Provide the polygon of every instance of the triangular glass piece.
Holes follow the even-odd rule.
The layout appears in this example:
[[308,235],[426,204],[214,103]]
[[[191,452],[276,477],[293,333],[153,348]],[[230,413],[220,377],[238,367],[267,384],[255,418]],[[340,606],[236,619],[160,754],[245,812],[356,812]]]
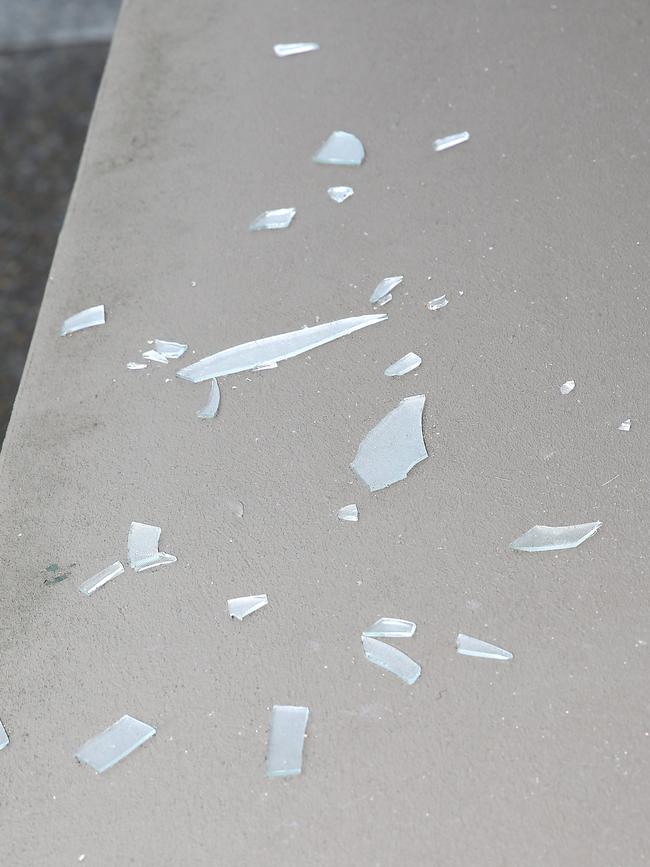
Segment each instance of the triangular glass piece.
[[555,527],[539,525],[533,527],[510,544],[511,549],[531,552],[571,549],[577,547],[596,533],[603,523],[599,521],[589,523]]
[[512,653],[497,646],[467,635],[459,633],[456,640],[457,652],[462,655],[484,658],[502,660],[509,660],[513,658]]
[[338,511],[337,516],[339,520],[346,522],[357,522],[359,515],[357,504],[351,504],[343,507]]
[[228,600],[228,612],[231,618],[235,618],[241,621],[247,616],[268,604],[268,599],[266,594],[251,596],[241,597]]
[[351,166],[360,166],[364,159],[365,151],[362,142],[353,134],[343,131],[334,131],[313,156],[313,161],[320,164]]
[[394,674],[406,683],[410,685],[416,682],[421,673],[421,666],[403,652],[383,642],[371,637],[362,636],[363,649],[367,659],[374,664]]
[[381,304],[382,299],[389,295],[395,287],[401,283],[404,278],[402,274],[398,276],[386,277],[382,279],[373,291],[369,300],[371,304]]
[[334,186],[327,189],[328,195],[334,202],[341,203],[343,202],[354,194],[353,188],[348,186]]

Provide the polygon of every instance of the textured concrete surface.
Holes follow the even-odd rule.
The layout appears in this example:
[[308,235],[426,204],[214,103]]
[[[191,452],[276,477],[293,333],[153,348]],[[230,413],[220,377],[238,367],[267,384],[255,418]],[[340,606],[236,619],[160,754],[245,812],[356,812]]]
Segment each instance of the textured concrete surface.
[[[5,581],[0,714],[13,742],[0,756],[3,784],[1,861],[13,865],[150,865],[436,865],[628,867],[647,863],[650,741],[647,519],[648,337],[648,23],[645,3],[509,3],[348,2],[256,3],[132,0],[121,18],[2,457],[0,529]],[[385,323],[263,373],[226,379],[219,417],[211,424],[195,419],[208,388],[168,379],[176,366],[132,373],[125,366],[155,336],[188,341],[198,357],[234,343],[370,309],[366,300],[380,277],[404,273]],[[370,495],[348,469],[360,439],[402,396],[427,394],[424,430],[431,457],[393,488]],[[125,553],[129,521],[158,522],[177,565],[138,575],[128,572],[88,600],[75,589],[83,579]],[[409,688],[363,660],[359,632],[379,615],[413,618],[419,629],[402,647],[423,665],[422,679]],[[311,707],[303,776],[284,782],[263,777],[267,727],[273,702]],[[74,750],[126,712],[158,727],[157,736],[101,778],[74,762]],[[534,523],[562,524],[599,518],[605,525],[584,547],[555,555],[515,555],[507,544]],[[312,165],[315,147],[336,127],[356,132],[367,146],[367,163],[356,171]],[[511,664],[461,658],[453,650],[457,630],[495,642],[515,652]],[[63,339],[56,335],[62,317],[99,301],[107,304],[107,326]],[[262,209],[293,205],[299,212],[289,231],[249,235],[245,226]],[[227,597],[267,592],[270,606],[240,624],[226,620]],[[280,62],[271,53],[272,42],[317,38],[321,52]],[[410,349],[424,357],[418,374],[387,382],[383,368]],[[445,154],[433,154],[431,139],[467,127],[471,142]],[[326,197],[327,186],[350,182],[356,195],[339,207]],[[356,500],[361,510],[359,525],[337,523],[337,507]],[[449,307],[432,315],[424,304],[446,290]],[[561,398],[558,386],[569,377],[578,382],[573,396]],[[615,429],[628,415],[634,419],[629,435]],[[246,506],[240,519],[229,505],[234,498]]]

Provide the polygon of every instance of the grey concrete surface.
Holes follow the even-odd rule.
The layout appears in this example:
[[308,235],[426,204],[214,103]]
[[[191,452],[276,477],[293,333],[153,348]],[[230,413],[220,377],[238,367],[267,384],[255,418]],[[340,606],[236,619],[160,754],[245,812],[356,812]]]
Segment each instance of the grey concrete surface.
[[[518,3],[261,3],[131,0],[122,14],[1,460],[0,528],[5,580],[0,714],[13,741],[3,754],[1,862],[20,865],[161,865],[434,865],[635,867],[647,863],[650,729],[647,514],[648,39],[647,5],[637,2]],[[237,342],[368,310],[367,298],[379,277],[405,273],[385,323],[263,373],[225,379],[220,416],[211,424],[194,418],[208,388],[172,380],[172,369],[129,372],[125,366],[153,336],[186,340],[199,356]],[[401,396],[426,393],[425,437],[432,456],[399,485],[370,496],[348,468],[361,437]],[[88,600],[75,589],[84,578],[124,554],[130,520],[157,522],[178,564],[148,574],[126,574]],[[361,657],[360,630],[380,615],[413,618],[419,630],[403,647],[422,664],[423,676],[412,688],[382,674]],[[289,781],[264,779],[264,753],[272,703],[307,704],[311,709],[303,776]],[[157,726],[157,737],[103,777],[75,763],[74,750],[125,712]],[[568,523],[602,519],[600,532],[577,551],[536,556],[510,553],[508,543],[534,523]],[[312,165],[314,148],[336,127],[356,132],[367,146],[367,162],[357,171]],[[512,649],[514,661],[499,665],[454,654],[457,630]],[[63,316],[100,301],[107,305],[107,326],[61,340],[56,333]],[[289,231],[249,235],[245,226],[262,209],[292,205],[299,211]],[[270,606],[241,624],[227,622],[227,597],[267,592]],[[383,368],[410,349],[424,357],[417,375],[387,382]],[[318,54],[278,61],[271,44],[304,39],[321,41]],[[472,141],[446,154],[433,154],[433,137],[468,128]],[[356,196],[339,207],[326,198],[327,185],[351,182]],[[338,524],[336,508],[356,500],[361,510],[359,525]],[[444,290],[452,301],[433,315],[424,303]],[[558,385],[570,377],[578,382],[573,396],[560,398]],[[68,578],[45,584],[52,563]],[[241,519],[227,505],[233,497],[246,505]],[[634,419],[629,435],[615,429],[627,415]]]

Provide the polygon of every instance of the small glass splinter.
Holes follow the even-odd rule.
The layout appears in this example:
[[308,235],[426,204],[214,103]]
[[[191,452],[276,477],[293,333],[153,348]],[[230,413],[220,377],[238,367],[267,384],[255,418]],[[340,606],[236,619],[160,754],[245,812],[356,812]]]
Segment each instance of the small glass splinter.
[[416,624],[410,621],[394,618],[380,618],[370,627],[363,631],[362,635],[366,637],[381,638],[405,638],[412,637],[416,629]]
[[143,363],[132,362],[128,362],[126,366],[127,366],[128,369],[133,370],[139,370],[147,368],[147,364]]
[[412,352],[410,352],[391,365],[384,371],[385,376],[390,377],[401,376],[419,367],[422,361],[421,357]]
[[353,188],[348,186],[335,186],[328,188],[327,192],[330,199],[338,203],[342,203],[343,202],[354,194]]
[[124,572],[124,565],[119,561],[116,562],[102,570],[95,575],[88,579],[79,586],[79,590],[86,595],[90,595],[106,583]]
[[129,530],[127,548],[128,546],[128,563],[137,573],[161,565],[173,563],[178,559],[174,556],[158,551],[158,544],[162,528],[136,522],[132,522]]
[[0,720],[0,750],[4,749],[9,743],[9,738],[4,726]]
[[168,359],[178,359],[187,351],[188,345],[172,341],[155,339],[154,344],[154,350]]
[[371,304],[381,304],[383,299],[391,293],[393,289],[401,283],[404,279],[403,274],[399,276],[387,277],[382,279],[376,287],[371,295],[369,300]]
[[231,618],[235,618],[241,621],[247,616],[268,604],[268,599],[265,593],[260,595],[243,597],[228,600],[228,612]]
[[457,652],[462,655],[491,659],[502,660],[510,660],[514,657],[512,653],[497,646],[472,637],[459,632],[456,641]]
[[596,533],[603,523],[599,521],[589,523],[574,525],[553,527],[549,526],[537,525],[533,527],[510,544],[511,549],[529,552],[539,552],[553,550],[562,550],[576,548]]
[[622,421],[620,425],[618,426],[618,430],[622,431],[629,432],[631,428],[631,418],[629,418],[623,421]]
[[309,714],[309,708],[298,706],[280,706],[274,705],[272,711],[271,728],[268,742],[266,772],[268,777],[282,777],[300,774],[302,769],[302,757],[305,735]]
[[144,743],[156,733],[155,728],[126,714],[119,720],[103,732],[87,741],[78,751],[75,756],[79,761],[92,767],[96,772],[103,773]]
[[446,293],[442,295],[433,299],[428,302],[427,307],[430,311],[436,311],[443,308],[447,306],[449,302]]
[[437,153],[465,142],[471,138],[469,132],[465,131],[458,133],[452,134],[442,138],[436,139],[433,144],[434,149]]
[[196,412],[197,417],[204,419],[210,419],[216,417],[220,402],[220,391],[218,383],[216,379],[213,379],[211,385],[209,398],[207,404]]
[[88,308],[64,320],[60,333],[63,336],[91,327],[105,324],[105,309],[103,304],[90,308]]
[[296,208],[283,208],[263,212],[250,224],[249,228],[251,231],[281,229],[287,228],[291,223],[296,213]]
[[574,390],[575,386],[575,381],[570,380],[563,383],[560,387],[560,391],[563,396],[570,394]]
[[359,512],[356,504],[351,504],[343,507],[338,511],[337,516],[340,521],[347,522],[358,522]]
[[311,52],[318,50],[320,47],[318,43],[312,42],[304,42],[298,43],[275,44],[273,48],[274,52],[277,57],[286,57]]
[[374,638],[363,635],[362,640],[365,657],[374,664],[394,674],[406,683],[410,685],[416,682],[421,673],[421,666],[400,650]]
[[404,399],[369,432],[361,443],[351,467],[372,491],[383,489],[398,481],[405,479],[409,471],[418,463],[426,459],[428,455],[422,433],[422,417],[425,400],[425,395],[417,395]]
[[353,134],[343,131],[334,131],[313,156],[313,161],[320,164],[332,165],[355,166],[361,165],[365,157],[365,151],[362,142]]

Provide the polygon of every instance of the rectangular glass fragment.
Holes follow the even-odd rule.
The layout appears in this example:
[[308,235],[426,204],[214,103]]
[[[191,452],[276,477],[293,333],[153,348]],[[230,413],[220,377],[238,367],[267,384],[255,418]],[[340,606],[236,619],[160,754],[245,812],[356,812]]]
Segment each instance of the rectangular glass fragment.
[[4,749],[9,743],[9,738],[7,733],[2,722],[0,720],[0,750]]
[[425,400],[425,395],[417,395],[404,399],[370,431],[362,441],[351,466],[355,473],[364,481],[371,491],[383,489],[398,481],[405,479],[409,471],[418,463],[426,459],[428,455],[422,433],[422,417]]
[[147,364],[143,363],[129,362],[126,365],[128,369],[133,370],[138,370],[145,369],[147,368]]
[[339,510],[337,515],[338,519],[344,522],[358,522],[359,512],[356,504],[351,504],[343,507]]
[[442,138],[436,139],[433,144],[434,150],[437,152],[443,151],[464,142],[468,141],[470,138],[469,132],[466,131],[458,133],[452,134]]
[[328,188],[327,192],[330,199],[338,203],[342,203],[343,202],[354,194],[353,188],[348,186],[334,186]]
[[282,777],[300,774],[302,769],[302,757],[305,735],[309,712],[308,707],[294,706],[281,706],[273,705],[271,727],[268,744],[266,774],[270,777]]
[[416,629],[416,624],[411,621],[394,618],[380,618],[370,627],[363,631],[362,635],[367,637],[380,638],[403,638],[412,637]]
[[456,640],[457,652],[462,655],[499,660],[510,660],[514,657],[512,653],[497,646],[464,634],[459,633]]
[[404,277],[401,275],[399,276],[395,276],[383,278],[376,287],[370,297],[370,303],[375,304],[380,303],[382,299],[390,293],[397,286],[403,281]]
[[565,396],[571,393],[575,388],[576,383],[572,379],[562,384],[560,388],[561,395]]
[[356,331],[381,322],[388,318],[386,314],[374,314],[365,316],[351,317],[253,341],[232,347],[202,359],[177,372],[177,376],[195,383],[235,373],[253,369],[296,356]]
[[154,350],[169,359],[178,359],[187,351],[188,345],[172,341],[155,339],[154,344]]
[[266,594],[251,596],[241,597],[228,600],[228,611],[231,618],[235,618],[241,621],[247,616],[268,604],[268,599]]
[[211,385],[209,397],[207,404],[196,412],[197,417],[203,419],[210,419],[216,417],[220,403],[220,391],[218,383],[216,379],[213,379]]
[[92,767],[96,772],[101,773],[109,769],[157,733],[155,728],[128,715],[124,716],[100,734],[87,741],[78,751],[75,756],[79,761]]
[[370,662],[394,674],[407,684],[411,685],[416,682],[421,673],[421,666],[400,650],[374,638],[363,635],[362,640],[365,655]]
[[79,587],[79,591],[89,596],[106,583],[124,572],[124,565],[118,560],[82,583]]
[[401,376],[419,367],[422,361],[421,357],[411,351],[388,367],[384,372],[387,377]]
[[130,526],[127,545],[128,549],[128,563],[137,573],[157,566],[176,562],[177,557],[158,551],[158,544],[162,528],[133,521]]
[[433,299],[428,302],[427,307],[430,311],[435,311],[443,308],[447,306],[449,302],[446,293],[440,296]]
[[105,309],[103,304],[97,306],[85,309],[64,320],[60,333],[61,337],[87,328],[105,324]]
[[314,162],[327,165],[360,166],[366,156],[363,144],[356,135],[343,131],[334,131],[321,146],[312,158]]
[[141,353],[143,357],[149,360],[155,361],[162,364],[168,364],[168,359],[165,355],[161,353],[156,350],[148,350]]
[[297,43],[275,44],[273,48],[274,52],[277,57],[286,57],[315,51],[320,48],[319,44],[314,42],[303,42],[301,43]]
[[599,521],[576,525],[560,526],[555,527],[551,526],[537,525],[533,527],[510,544],[511,549],[529,552],[540,552],[552,550],[562,550],[576,548],[596,533],[603,523]]
[[249,229],[251,231],[268,230],[283,229],[288,227],[291,223],[296,213],[296,208],[283,208],[263,212],[250,224]]

